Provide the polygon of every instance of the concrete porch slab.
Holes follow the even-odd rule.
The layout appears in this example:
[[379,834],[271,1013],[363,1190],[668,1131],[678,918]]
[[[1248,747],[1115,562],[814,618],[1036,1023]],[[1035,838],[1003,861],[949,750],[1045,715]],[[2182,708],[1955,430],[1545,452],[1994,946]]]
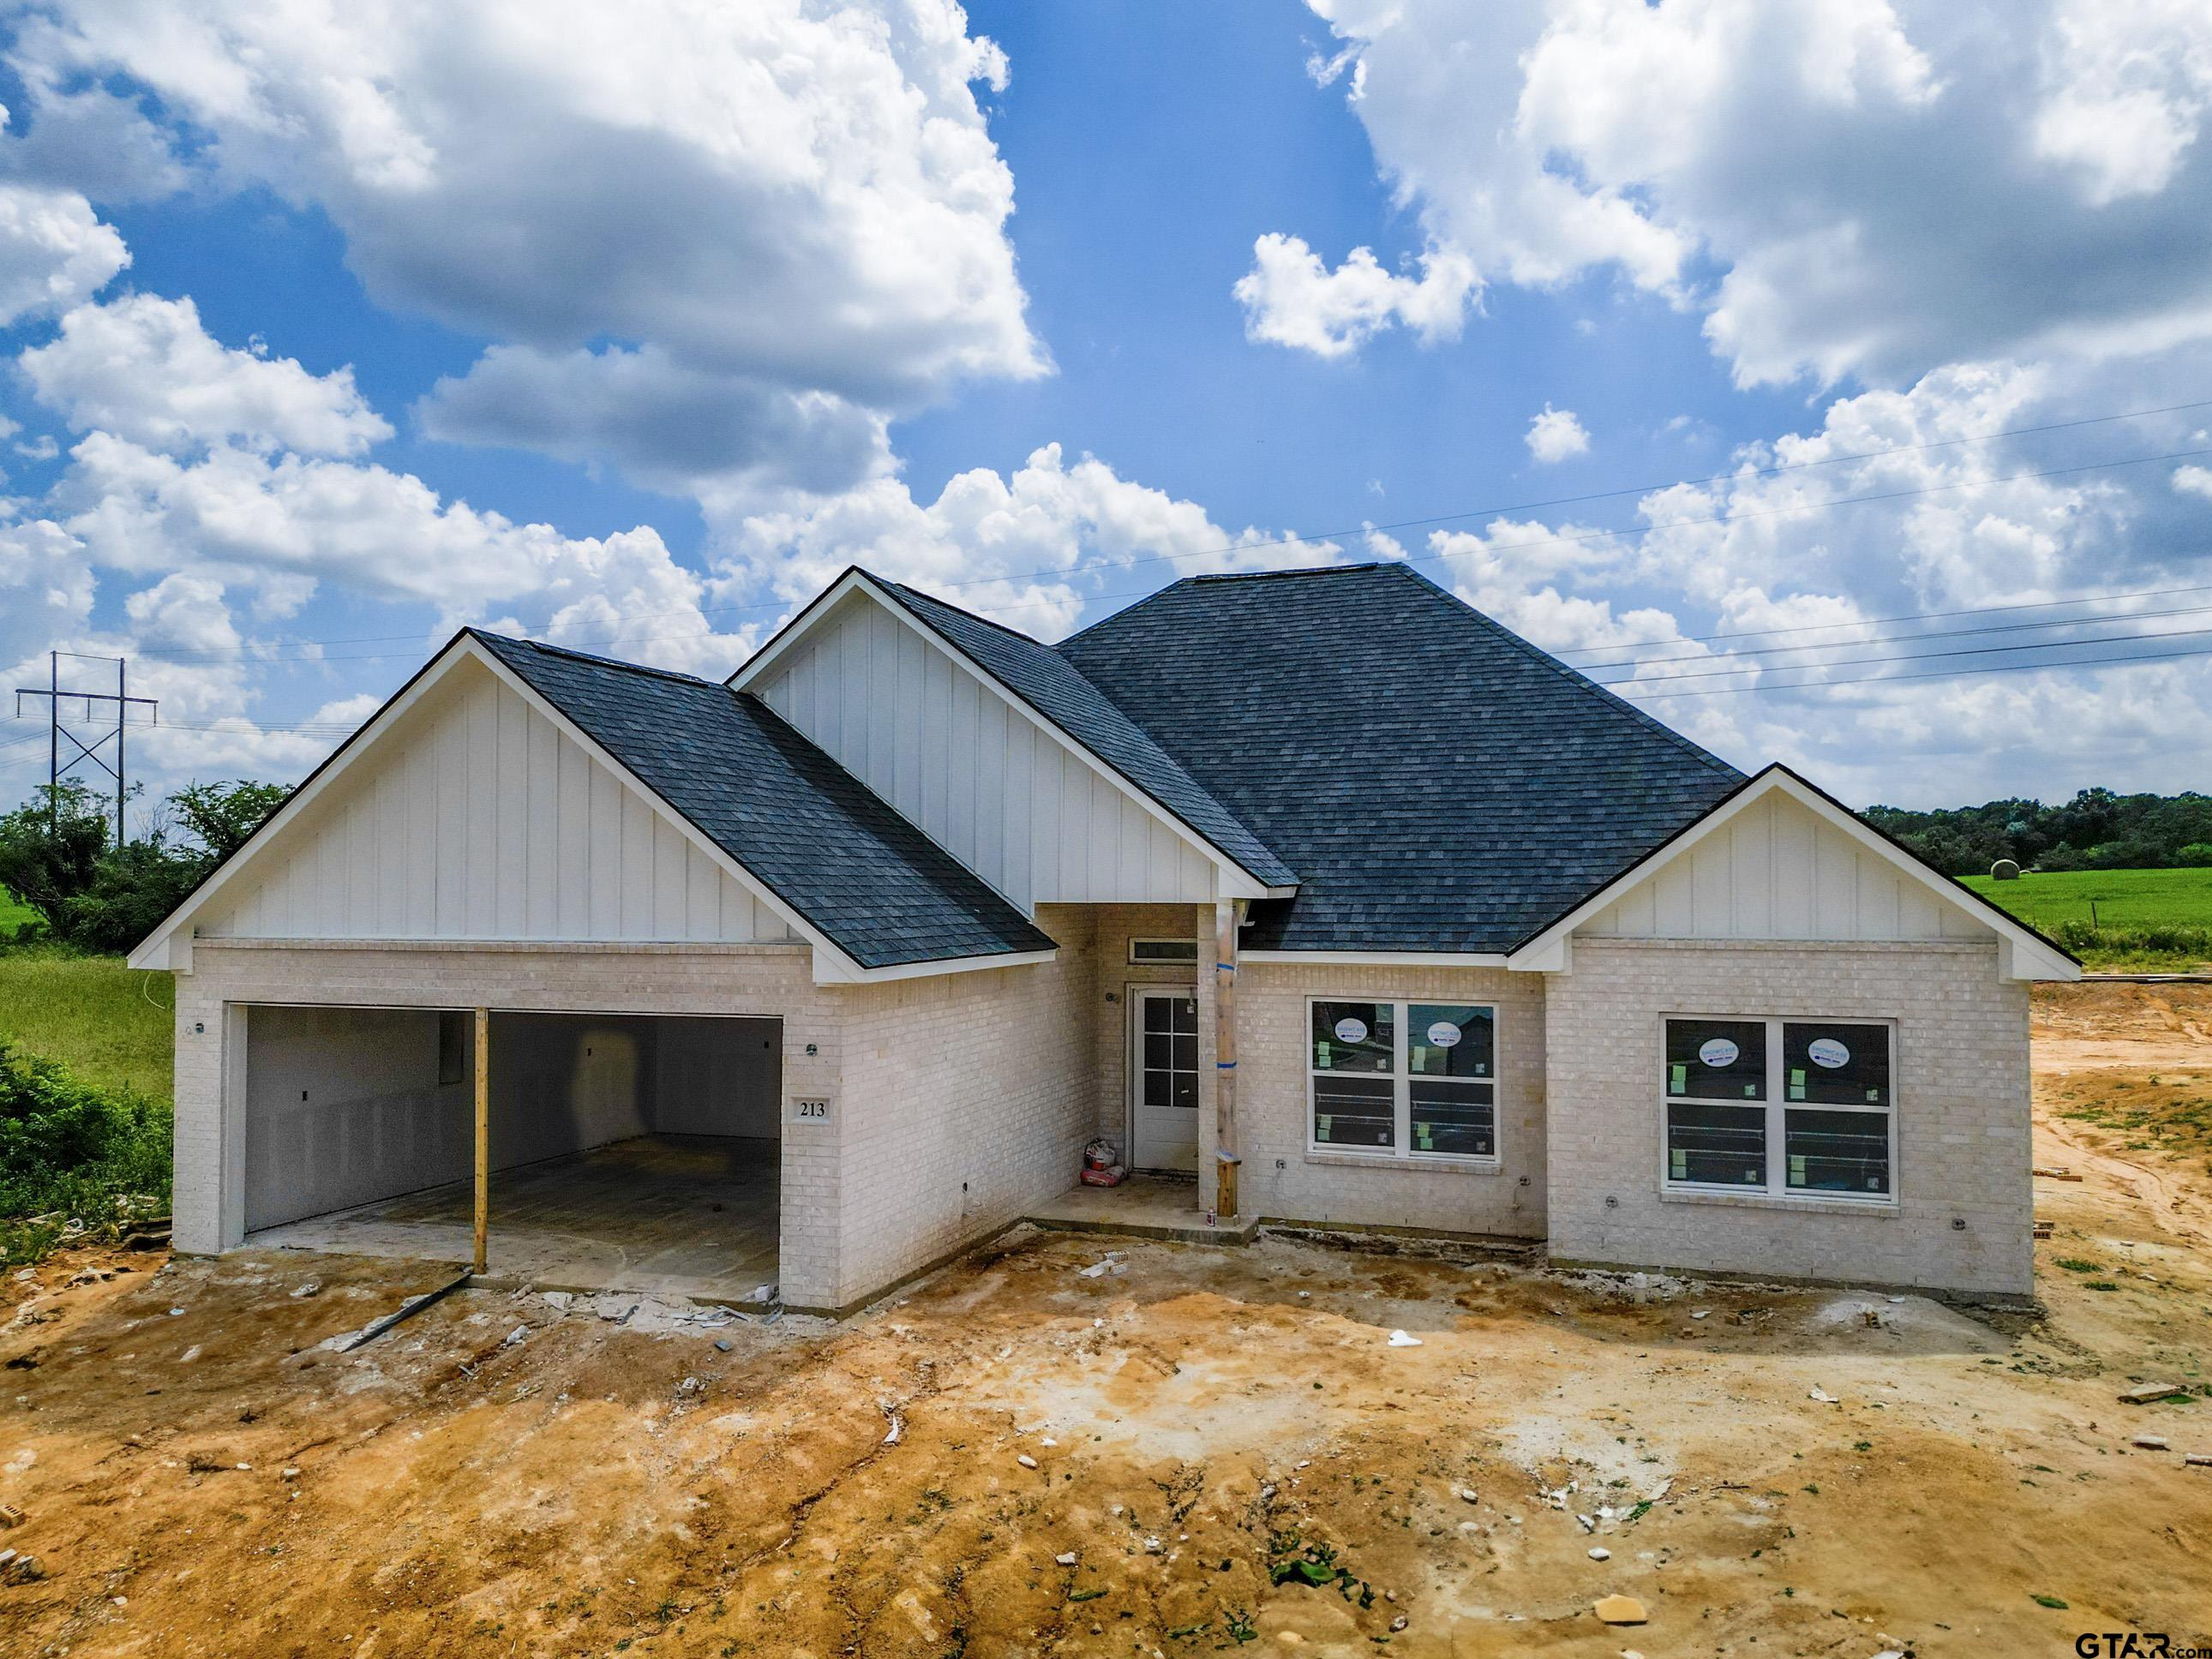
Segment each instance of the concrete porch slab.
[[[491,1176],[487,1283],[548,1290],[627,1291],[758,1307],[757,1291],[777,1284],[780,1165],[775,1141],[650,1134]],[[459,1182],[248,1234],[246,1245],[467,1264],[472,1250],[472,1187]]]
[[1205,1213],[1199,1209],[1196,1182],[1139,1175],[1113,1188],[1077,1185],[1027,1213],[1026,1221],[1047,1230],[1113,1233],[1200,1243],[1249,1243],[1258,1230],[1256,1215],[1208,1224]]

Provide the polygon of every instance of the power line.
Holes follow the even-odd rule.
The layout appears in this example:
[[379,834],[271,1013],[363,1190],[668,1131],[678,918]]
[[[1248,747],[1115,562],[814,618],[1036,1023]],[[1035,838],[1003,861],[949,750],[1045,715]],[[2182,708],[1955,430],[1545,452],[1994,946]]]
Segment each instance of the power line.
[[[1687,653],[1646,661],[1702,661],[1711,663],[1744,663],[1743,666],[1730,672],[1755,672],[1760,665],[1743,662],[1746,659],[1790,653],[1798,653],[1850,648],[1861,645],[1914,642],[1994,634],[2083,627],[2203,614],[2212,611],[2210,605],[2094,617],[2063,618],[1893,635],[1869,639],[1742,649],[1702,659]],[[1635,679],[1668,678],[1676,676],[1644,676],[1642,662],[1583,665],[1579,672],[1590,672],[1592,669],[1628,667],[1636,670],[1622,680],[1598,682],[1614,685]],[[2018,649],[2054,648],[2060,646],[2099,641],[2055,640],[2021,645]],[[1828,664],[1809,663],[1769,665],[1769,672],[1783,672],[1791,668],[1820,668]]]
[[[935,584],[939,590],[962,590],[998,583],[1072,576],[1102,569],[1115,569],[1297,546],[1312,546],[1368,534],[1425,527],[1468,519],[1539,511],[1674,489],[1771,477],[1853,462],[2210,408],[2212,398],[2145,410],[2103,415],[1717,474],[1518,503],[1492,505],[1424,517],[1255,542],[1240,541],[1210,547],[1122,559],[1097,558],[1062,566]],[[2212,449],[2136,457],[1814,502],[1797,503],[1759,513],[1727,514],[1516,543],[1489,544],[1489,552],[1573,544],[1613,536],[1643,536],[1663,529],[1814,511],[2126,466],[2203,457]],[[149,647],[140,653],[175,660],[216,659],[257,656],[273,660],[374,660],[412,653],[350,653],[340,656],[272,656],[265,647]],[[785,608],[781,600],[739,605],[633,612],[627,620],[696,614],[702,617],[769,612]],[[420,634],[273,641],[273,649],[420,640]],[[580,644],[600,646],[696,635],[617,634]],[[1133,592],[1089,596],[1096,599],[1140,596]],[[1409,558],[1435,560],[1447,556],[1428,551]],[[1045,601],[1034,601],[1020,608],[1042,608]]]
[[[2116,645],[2170,639],[2212,636],[2212,629],[2203,628],[2130,635],[2112,639],[2071,641],[2039,641],[2009,645],[1964,647],[1933,652],[1902,653],[1843,659],[1830,664],[1792,664],[1765,669],[1756,665],[1669,674],[1610,683],[1611,689],[1737,676],[1748,673],[1820,672],[1828,668],[2064,649],[2087,646]],[[1805,681],[1800,684],[1817,686],[1829,682]],[[2032,665],[2069,666],[2069,662]]]
[[[2085,595],[2075,598],[1978,607],[1770,629],[1739,630],[1698,636],[1674,635],[1652,641],[1623,642],[1588,650],[1635,650],[1656,645],[1712,643],[1732,639],[1762,637],[1840,629],[1883,626],[1919,621],[1943,620],[1956,617],[2207,592],[2212,592],[2212,584],[2160,589]],[[1632,662],[1674,660],[1677,658],[1627,659],[1620,663],[1582,663],[1576,665],[1584,670],[1626,665]],[[2047,626],[2065,626],[2069,619],[2053,619]],[[1584,653],[1561,653],[1562,660]],[[1677,653],[1678,659],[1696,653]]]
[[1762,691],[1822,690],[1863,684],[1892,684],[1904,681],[2057,669],[2091,667],[2124,668],[2142,664],[2212,655],[2212,647],[2198,647],[2098,659],[2087,659],[2059,663],[2031,662],[1984,665],[1898,674],[1856,676],[1832,681],[1805,681],[1785,685],[1766,684],[1647,693],[1631,683],[1613,687],[1619,694],[1651,702],[1696,696],[1739,695]]

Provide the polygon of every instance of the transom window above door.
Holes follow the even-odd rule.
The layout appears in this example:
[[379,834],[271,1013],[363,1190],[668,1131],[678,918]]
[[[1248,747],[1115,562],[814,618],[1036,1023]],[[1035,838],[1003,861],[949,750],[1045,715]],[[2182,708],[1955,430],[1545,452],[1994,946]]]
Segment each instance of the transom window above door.
[[1392,1158],[1439,1158],[1494,1163],[1498,1159],[1496,1010],[1492,1006],[1462,1003],[1331,999],[1309,1004],[1310,1147],[1316,1152],[1346,1152]]

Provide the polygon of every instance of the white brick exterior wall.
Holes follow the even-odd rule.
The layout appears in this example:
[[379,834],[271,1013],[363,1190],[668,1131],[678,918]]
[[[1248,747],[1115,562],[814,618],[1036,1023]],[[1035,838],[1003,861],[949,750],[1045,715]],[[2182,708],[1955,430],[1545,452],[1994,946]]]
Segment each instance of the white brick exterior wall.
[[[1998,978],[1995,944],[1830,944],[1602,940],[1577,939],[1568,975],[1549,976],[1550,1250],[1562,1259],[1783,1275],[2016,1295],[2032,1291],[2028,987]],[[1662,1194],[1663,1016],[1670,1012],[1750,1018],[1799,1016],[1896,1021],[1897,1204],[1875,1210],[1853,1200]]]
[[1075,1182],[1083,1144],[1097,1131],[1091,915],[1084,906],[1039,906],[1036,920],[1060,945],[1056,963],[846,988],[839,1198],[841,1260],[836,1293],[823,1305],[846,1305],[1014,1220]]
[[[1286,1220],[1543,1238],[1559,1258],[2014,1293],[2031,1289],[2027,987],[1998,978],[1992,944],[1782,945],[1583,939],[1564,976],[1491,969],[1245,963],[1240,976],[1238,1103],[1244,1211]],[[187,1251],[229,1249],[244,1236],[243,1091],[225,1070],[243,1066],[241,1005],[259,1002],[775,1017],[783,1020],[782,1096],[822,1095],[834,1103],[827,1126],[783,1125],[780,1283],[793,1306],[843,1308],[993,1231],[1073,1182],[1083,1142],[1101,1130],[1127,1145],[1127,986],[1194,981],[1200,1006],[1200,1206],[1212,1201],[1216,1090],[1210,906],[1041,906],[1037,920],[1062,945],[1058,963],[859,986],[816,986],[802,946],[198,944],[195,972],[177,979],[175,1239]],[[1893,1208],[1661,1194],[1661,1018],[1667,1013],[1896,1020],[1898,1024],[1899,1201]],[[1496,1171],[1310,1149],[1306,1002],[1312,996],[1494,1003],[1498,1011],[1500,1164]],[[1203,938],[1199,970],[1131,967],[1130,936]]]
[[[1546,988],[1543,976],[1501,969],[1247,963],[1240,970],[1238,1122],[1243,1146],[1241,1200],[1244,1210],[1274,1218],[1534,1237],[1544,1236],[1546,1188],[1545,1104]],[[1492,1004],[1498,1009],[1499,1167],[1386,1159],[1375,1154],[1310,1150],[1307,1004],[1314,997]]]

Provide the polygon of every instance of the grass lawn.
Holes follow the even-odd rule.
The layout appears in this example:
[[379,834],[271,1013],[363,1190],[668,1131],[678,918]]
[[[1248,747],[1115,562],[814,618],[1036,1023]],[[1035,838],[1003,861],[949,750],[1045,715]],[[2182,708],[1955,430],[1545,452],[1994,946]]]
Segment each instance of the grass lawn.
[[2125,870],[2024,874],[2016,881],[1997,882],[1985,876],[1966,878],[1966,884],[2034,927],[2047,927],[2068,921],[2093,922],[2102,927],[2179,926],[2212,927],[2212,867],[2182,869]]
[[166,1106],[172,1100],[172,982],[167,974],[132,973],[116,957],[82,957],[34,947],[0,952],[0,1039],[27,1052],[59,1061],[85,1082],[99,1086],[125,1085]]
[[35,919],[36,913],[21,902],[5,888],[0,888],[0,938],[10,935],[17,927]]
[[1966,885],[2075,951],[2093,970],[2185,971],[2212,964],[2212,868],[2030,873],[2002,884],[1986,877],[1966,878]]

